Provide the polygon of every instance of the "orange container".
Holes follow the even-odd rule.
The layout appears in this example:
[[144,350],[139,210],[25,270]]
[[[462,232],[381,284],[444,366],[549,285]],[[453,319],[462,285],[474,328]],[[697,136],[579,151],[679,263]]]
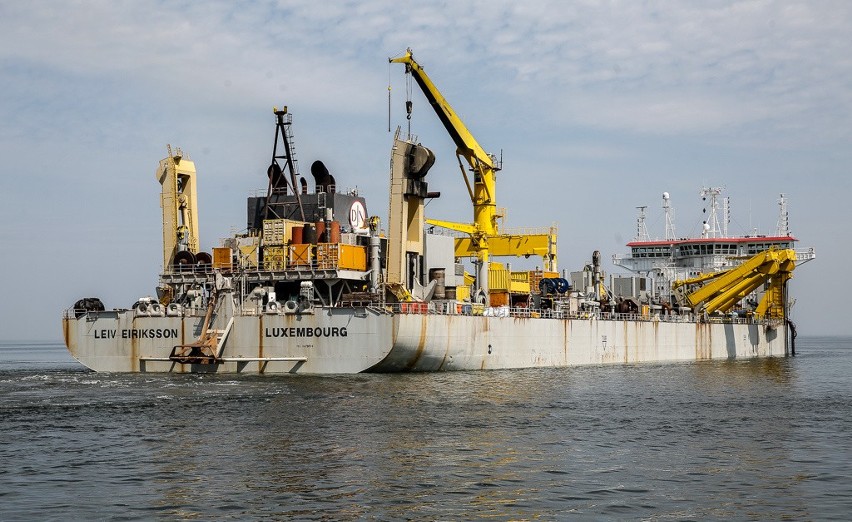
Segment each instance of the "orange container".
[[308,243],[309,244],[298,244],[290,245],[289,250],[289,265],[292,267],[309,267],[312,262],[312,245]]
[[508,306],[510,302],[508,292],[504,292],[490,291],[490,306],[494,307],[501,306]]
[[232,267],[232,249],[228,247],[213,247],[213,261],[212,265],[214,269],[219,269],[230,270]]
[[367,261],[367,256],[366,247],[336,243],[322,243],[317,245],[317,254],[318,268],[326,270],[335,270],[333,269],[347,270],[366,271]]

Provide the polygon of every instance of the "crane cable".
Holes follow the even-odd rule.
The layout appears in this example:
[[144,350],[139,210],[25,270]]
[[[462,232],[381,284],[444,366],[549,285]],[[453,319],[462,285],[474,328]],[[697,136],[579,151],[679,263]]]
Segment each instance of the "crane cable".
[[[411,122],[413,106],[412,97],[413,88],[412,75],[409,66],[406,66],[406,100],[405,104],[406,110],[406,117],[408,121],[408,138],[411,139]],[[391,105],[392,107],[391,94],[392,89],[391,84],[391,63],[388,63],[388,70],[388,132],[391,133]]]
[[411,73],[410,66],[406,65],[406,100],[405,104],[406,108],[406,116],[408,123],[408,138],[411,139],[411,121],[413,105],[412,99],[413,85],[413,76]]

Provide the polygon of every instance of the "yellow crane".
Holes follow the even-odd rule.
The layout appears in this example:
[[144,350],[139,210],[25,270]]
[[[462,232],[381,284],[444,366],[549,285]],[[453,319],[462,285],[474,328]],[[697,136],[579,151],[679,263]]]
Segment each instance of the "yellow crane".
[[771,249],[755,255],[737,267],[724,271],[708,273],[689,279],[676,281],[672,287],[681,302],[687,304],[697,311],[711,314],[718,311],[724,313],[728,312],[745,297],[762,285],[767,285],[765,292],[755,311],[756,316],[774,319],[784,319],[786,314],[785,292],[786,284],[795,268],[796,255],[795,250],[789,249],[780,250]]
[[[556,252],[556,226],[550,226],[547,232],[539,233],[500,234],[497,222],[499,216],[496,205],[496,172],[500,170],[500,166],[494,155],[486,153],[420,65],[415,61],[410,47],[403,56],[388,59],[390,63],[401,63],[405,65],[406,73],[412,75],[457,147],[457,159],[473,208],[473,223],[460,223],[441,220],[426,219],[429,224],[465,233],[468,237],[457,239],[455,243],[455,257],[475,256],[481,267],[476,281],[483,292],[488,293],[488,272],[489,256],[525,256],[534,255],[543,257],[545,270],[557,271]],[[473,174],[473,184],[460,158],[465,160]]]

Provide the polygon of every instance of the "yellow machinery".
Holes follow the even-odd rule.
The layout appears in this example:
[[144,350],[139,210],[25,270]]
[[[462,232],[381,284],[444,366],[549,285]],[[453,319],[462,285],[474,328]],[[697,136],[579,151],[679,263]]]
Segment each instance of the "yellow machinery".
[[197,206],[196,172],[194,162],[185,157],[179,148],[174,151],[168,146],[168,157],[160,161],[155,176],[162,186],[161,197],[161,204],[163,215],[163,270],[168,273],[176,263],[195,264],[194,256],[199,252],[199,240]]
[[[405,63],[406,72],[414,78],[456,145],[459,164],[473,207],[473,224],[427,219],[429,224],[465,233],[469,236],[455,241],[455,257],[475,256],[480,266],[477,281],[482,292],[488,294],[488,270],[489,256],[541,256],[546,270],[557,271],[556,248],[556,226],[550,227],[546,233],[518,234],[500,234],[497,223],[498,215],[495,191],[496,173],[500,167],[495,157],[485,152],[422,68],[413,58],[410,48],[403,56],[388,60],[392,63]],[[461,160],[463,156],[473,174],[473,186]]]
[[673,285],[673,289],[681,302],[690,306],[697,311],[711,314],[717,312],[727,313],[739,302],[762,285],[767,285],[763,296],[754,313],[760,317],[775,319],[784,319],[786,310],[785,295],[786,283],[791,277],[795,266],[796,254],[794,250],[788,249],[782,250],[770,249],[754,256],[739,266],[729,270],[704,274],[691,279],[676,281]]

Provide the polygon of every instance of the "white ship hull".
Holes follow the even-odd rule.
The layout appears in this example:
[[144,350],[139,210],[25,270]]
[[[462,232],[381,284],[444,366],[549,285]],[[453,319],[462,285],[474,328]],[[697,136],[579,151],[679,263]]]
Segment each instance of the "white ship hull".
[[133,311],[92,312],[79,318],[71,316],[64,319],[65,340],[71,354],[86,367],[99,372],[180,372],[342,374],[375,372],[471,370],[572,366],[598,364],[663,362],[782,356],[789,354],[784,328],[740,321],[716,322],[673,321],[656,318],[606,319],[595,316],[570,319],[427,314],[393,314],[370,308],[316,308],[312,314],[236,315],[229,329],[223,317],[214,326],[227,333],[220,342],[220,352],[216,362],[183,363],[168,359],[174,346],[191,343],[200,335],[203,317],[136,316]]

